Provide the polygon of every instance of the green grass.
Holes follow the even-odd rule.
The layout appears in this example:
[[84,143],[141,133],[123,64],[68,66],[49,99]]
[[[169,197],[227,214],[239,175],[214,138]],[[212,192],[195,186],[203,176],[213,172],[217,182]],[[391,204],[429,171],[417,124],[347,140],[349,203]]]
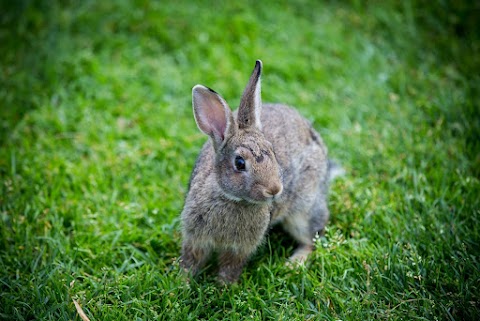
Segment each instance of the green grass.
[[[72,299],[77,300],[91,320],[455,320],[480,320],[480,214],[480,42],[478,34],[479,5],[442,0],[430,5],[415,1],[389,2],[284,2],[254,1],[231,4],[185,1],[171,3],[142,1],[23,1],[1,4],[0,37],[0,318],[8,320],[80,320]],[[191,168],[205,138],[196,127],[191,110],[191,87],[200,82],[220,92],[234,108],[257,58],[264,62],[263,101],[282,102],[296,106],[323,136],[332,157],[340,161],[348,173],[333,184],[330,200],[332,218],[325,236],[317,241],[317,248],[305,269],[290,270],[283,264],[294,248],[290,239],[275,230],[248,265],[238,284],[225,288],[217,286],[210,270],[188,285],[176,264],[180,249],[179,217]]]

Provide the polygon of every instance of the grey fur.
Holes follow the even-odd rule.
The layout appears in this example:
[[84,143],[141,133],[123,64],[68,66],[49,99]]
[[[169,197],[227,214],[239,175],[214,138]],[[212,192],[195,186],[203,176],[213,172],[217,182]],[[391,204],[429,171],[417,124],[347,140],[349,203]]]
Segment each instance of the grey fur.
[[[193,90],[193,103],[195,118],[200,129],[212,138],[202,148],[190,180],[189,189],[182,214],[183,240],[181,266],[195,274],[199,271],[212,252],[219,252],[219,279],[223,282],[233,282],[237,280],[245,263],[263,241],[269,226],[278,222],[299,243],[299,247],[291,259],[302,262],[313,248],[313,238],[317,232],[322,232],[329,217],[327,198],[329,178],[327,150],[320,136],[296,110],[282,104],[261,104],[260,91],[261,61],[257,61],[255,68],[243,94],[238,113],[232,113],[224,100],[215,92],[197,84]],[[246,161],[246,172],[235,169],[234,161],[238,155]]]

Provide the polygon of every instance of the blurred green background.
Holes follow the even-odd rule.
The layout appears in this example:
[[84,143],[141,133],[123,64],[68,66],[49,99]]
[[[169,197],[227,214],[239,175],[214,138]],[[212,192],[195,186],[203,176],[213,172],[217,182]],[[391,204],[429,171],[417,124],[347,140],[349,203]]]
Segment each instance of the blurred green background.
[[[0,318],[7,320],[80,320],[72,299],[77,300],[91,320],[339,320],[387,319],[392,320],[479,320],[479,273],[480,117],[480,5],[473,1],[251,1],[233,2],[191,1],[1,1],[0,14]],[[191,89],[197,82],[215,89],[235,108],[257,58],[264,62],[263,100],[294,105],[323,136],[331,156],[345,167],[347,174],[332,185],[330,204],[332,218],[325,237],[317,240],[317,248],[306,267],[293,271],[283,265],[294,245],[282,233],[272,232],[247,267],[239,284],[226,288],[217,286],[210,270],[188,284],[175,263],[180,251],[179,215],[194,159],[206,138],[195,126],[191,109]]]

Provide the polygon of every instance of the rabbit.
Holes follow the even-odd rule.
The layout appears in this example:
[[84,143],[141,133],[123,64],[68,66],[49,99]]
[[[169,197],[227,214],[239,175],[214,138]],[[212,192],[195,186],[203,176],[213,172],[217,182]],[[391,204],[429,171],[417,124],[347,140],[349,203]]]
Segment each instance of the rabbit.
[[193,113],[198,128],[209,137],[198,156],[189,183],[181,218],[183,240],[180,266],[194,275],[203,267],[213,252],[218,253],[218,281],[227,284],[237,281],[246,262],[261,244],[269,228],[278,222],[299,244],[289,262],[303,262],[312,250],[316,233],[322,233],[329,218],[329,211],[327,207],[327,193],[332,165],[327,158],[327,149],[321,138],[308,121],[292,108],[281,104],[261,104],[261,84],[262,62],[257,60],[252,74],[242,96],[238,110],[233,113],[223,98],[213,90],[201,85],[194,86],[192,90]]

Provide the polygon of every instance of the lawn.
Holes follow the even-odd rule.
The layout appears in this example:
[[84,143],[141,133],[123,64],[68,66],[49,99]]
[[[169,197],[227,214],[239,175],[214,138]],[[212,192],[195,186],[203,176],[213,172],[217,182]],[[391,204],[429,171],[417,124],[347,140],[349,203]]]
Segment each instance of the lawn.
[[[233,3],[198,1],[19,1],[1,2],[0,23],[0,320],[81,320],[74,299],[90,320],[480,320],[480,47],[478,28],[480,6],[472,1],[318,1],[244,1]],[[279,229],[273,229],[236,284],[226,287],[218,285],[210,268],[188,284],[177,263],[181,242],[179,215],[196,155],[207,138],[196,128],[191,107],[191,88],[198,83],[214,88],[235,108],[257,58],[263,60],[263,101],[289,103],[311,121],[328,146],[330,156],[340,162],[347,173],[332,184],[329,205],[332,215],[325,236],[316,240],[317,247],[305,266],[292,269],[284,265],[295,246]]]

